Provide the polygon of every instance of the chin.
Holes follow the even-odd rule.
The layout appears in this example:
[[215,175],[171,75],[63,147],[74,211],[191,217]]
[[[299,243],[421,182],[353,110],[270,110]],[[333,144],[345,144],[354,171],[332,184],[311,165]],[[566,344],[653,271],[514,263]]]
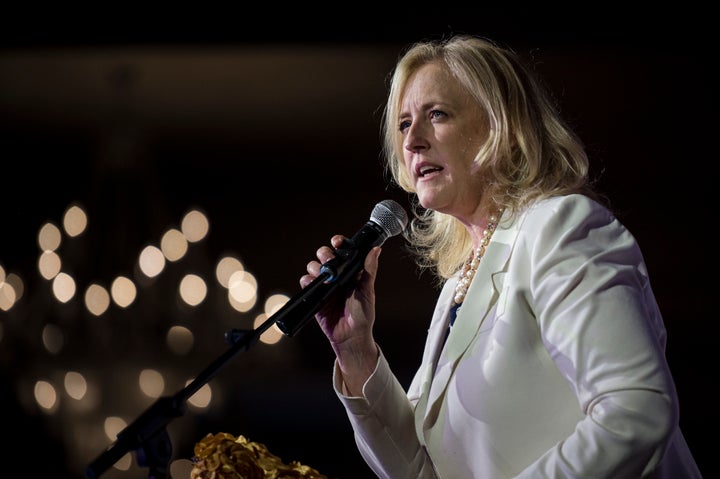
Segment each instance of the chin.
[[437,210],[439,203],[431,197],[427,197],[427,196],[422,197],[418,196],[418,201],[421,206],[425,209],[432,210]]
[[429,209],[431,204],[432,204],[432,201],[429,201],[428,196],[417,193],[416,194],[418,201],[418,203],[424,208]]

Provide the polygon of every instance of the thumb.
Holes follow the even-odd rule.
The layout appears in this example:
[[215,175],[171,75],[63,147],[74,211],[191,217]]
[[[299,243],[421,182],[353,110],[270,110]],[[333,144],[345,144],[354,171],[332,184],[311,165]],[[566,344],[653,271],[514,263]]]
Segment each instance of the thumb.
[[364,264],[364,269],[367,274],[374,280],[376,276],[379,266],[379,257],[382,250],[381,246],[374,246],[370,251],[366,257]]

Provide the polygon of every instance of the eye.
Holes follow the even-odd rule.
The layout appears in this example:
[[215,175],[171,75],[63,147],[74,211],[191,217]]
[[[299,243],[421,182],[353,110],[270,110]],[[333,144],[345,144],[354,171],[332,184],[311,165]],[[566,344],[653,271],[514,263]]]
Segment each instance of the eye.
[[429,114],[430,118],[433,119],[438,119],[446,117],[448,115],[444,112],[439,110],[431,110]]
[[410,120],[400,121],[399,129],[402,133],[403,132],[409,128],[411,124]]

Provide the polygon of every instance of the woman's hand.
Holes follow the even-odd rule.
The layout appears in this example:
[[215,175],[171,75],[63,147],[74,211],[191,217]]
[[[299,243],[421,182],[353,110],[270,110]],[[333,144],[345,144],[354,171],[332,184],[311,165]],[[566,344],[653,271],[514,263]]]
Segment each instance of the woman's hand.
[[[375,316],[375,281],[378,269],[381,247],[375,246],[366,256],[363,269],[359,272],[356,281],[343,290],[337,291],[321,309],[316,313],[315,317],[321,329],[328,339],[335,353],[347,387],[352,394],[359,394],[365,381],[373,371],[377,362],[378,352],[372,333]],[[341,246],[346,237],[341,235],[336,235],[331,238],[331,246],[322,246],[316,251],[317,259],[307,263],[307,274],[300,277],[300,285],[304,288],[320,275],[321,265],[335,257],[334,250]]]

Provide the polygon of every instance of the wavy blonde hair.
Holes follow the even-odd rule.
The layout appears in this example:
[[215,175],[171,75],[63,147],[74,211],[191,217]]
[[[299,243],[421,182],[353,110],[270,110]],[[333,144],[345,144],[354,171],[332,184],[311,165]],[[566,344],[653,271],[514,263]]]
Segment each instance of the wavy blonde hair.
[[424,65],[434,62],[441,64],[459,81],[486,113],[490,130],[489,137],[474,160],[479,167],[478,173],[487,179],[483,196],[494,209],[502,209],[511,219],[527,204],[539,198],[580,192],[597,199],[589,180],[589,161],[582,143],[561,118],[551,97],[513,51],[502,48],[487,39],[466,35],[457,35],[447,39],[426,41],[413,44],[401,56],[391,76],[387,103],[383,112],[384,156],[386,168],[395,183],[405,191],[412,194],[413,218],[406,234],[420,268],[432,269],[440,281],[447,279],[457,271],[472,251],[472,240],[466,228],[452,216],[424,209],[419,205],[412,180],[404,166],[403,153],[403,137],[400,131],[399,115],[405,89],[410,76]]

